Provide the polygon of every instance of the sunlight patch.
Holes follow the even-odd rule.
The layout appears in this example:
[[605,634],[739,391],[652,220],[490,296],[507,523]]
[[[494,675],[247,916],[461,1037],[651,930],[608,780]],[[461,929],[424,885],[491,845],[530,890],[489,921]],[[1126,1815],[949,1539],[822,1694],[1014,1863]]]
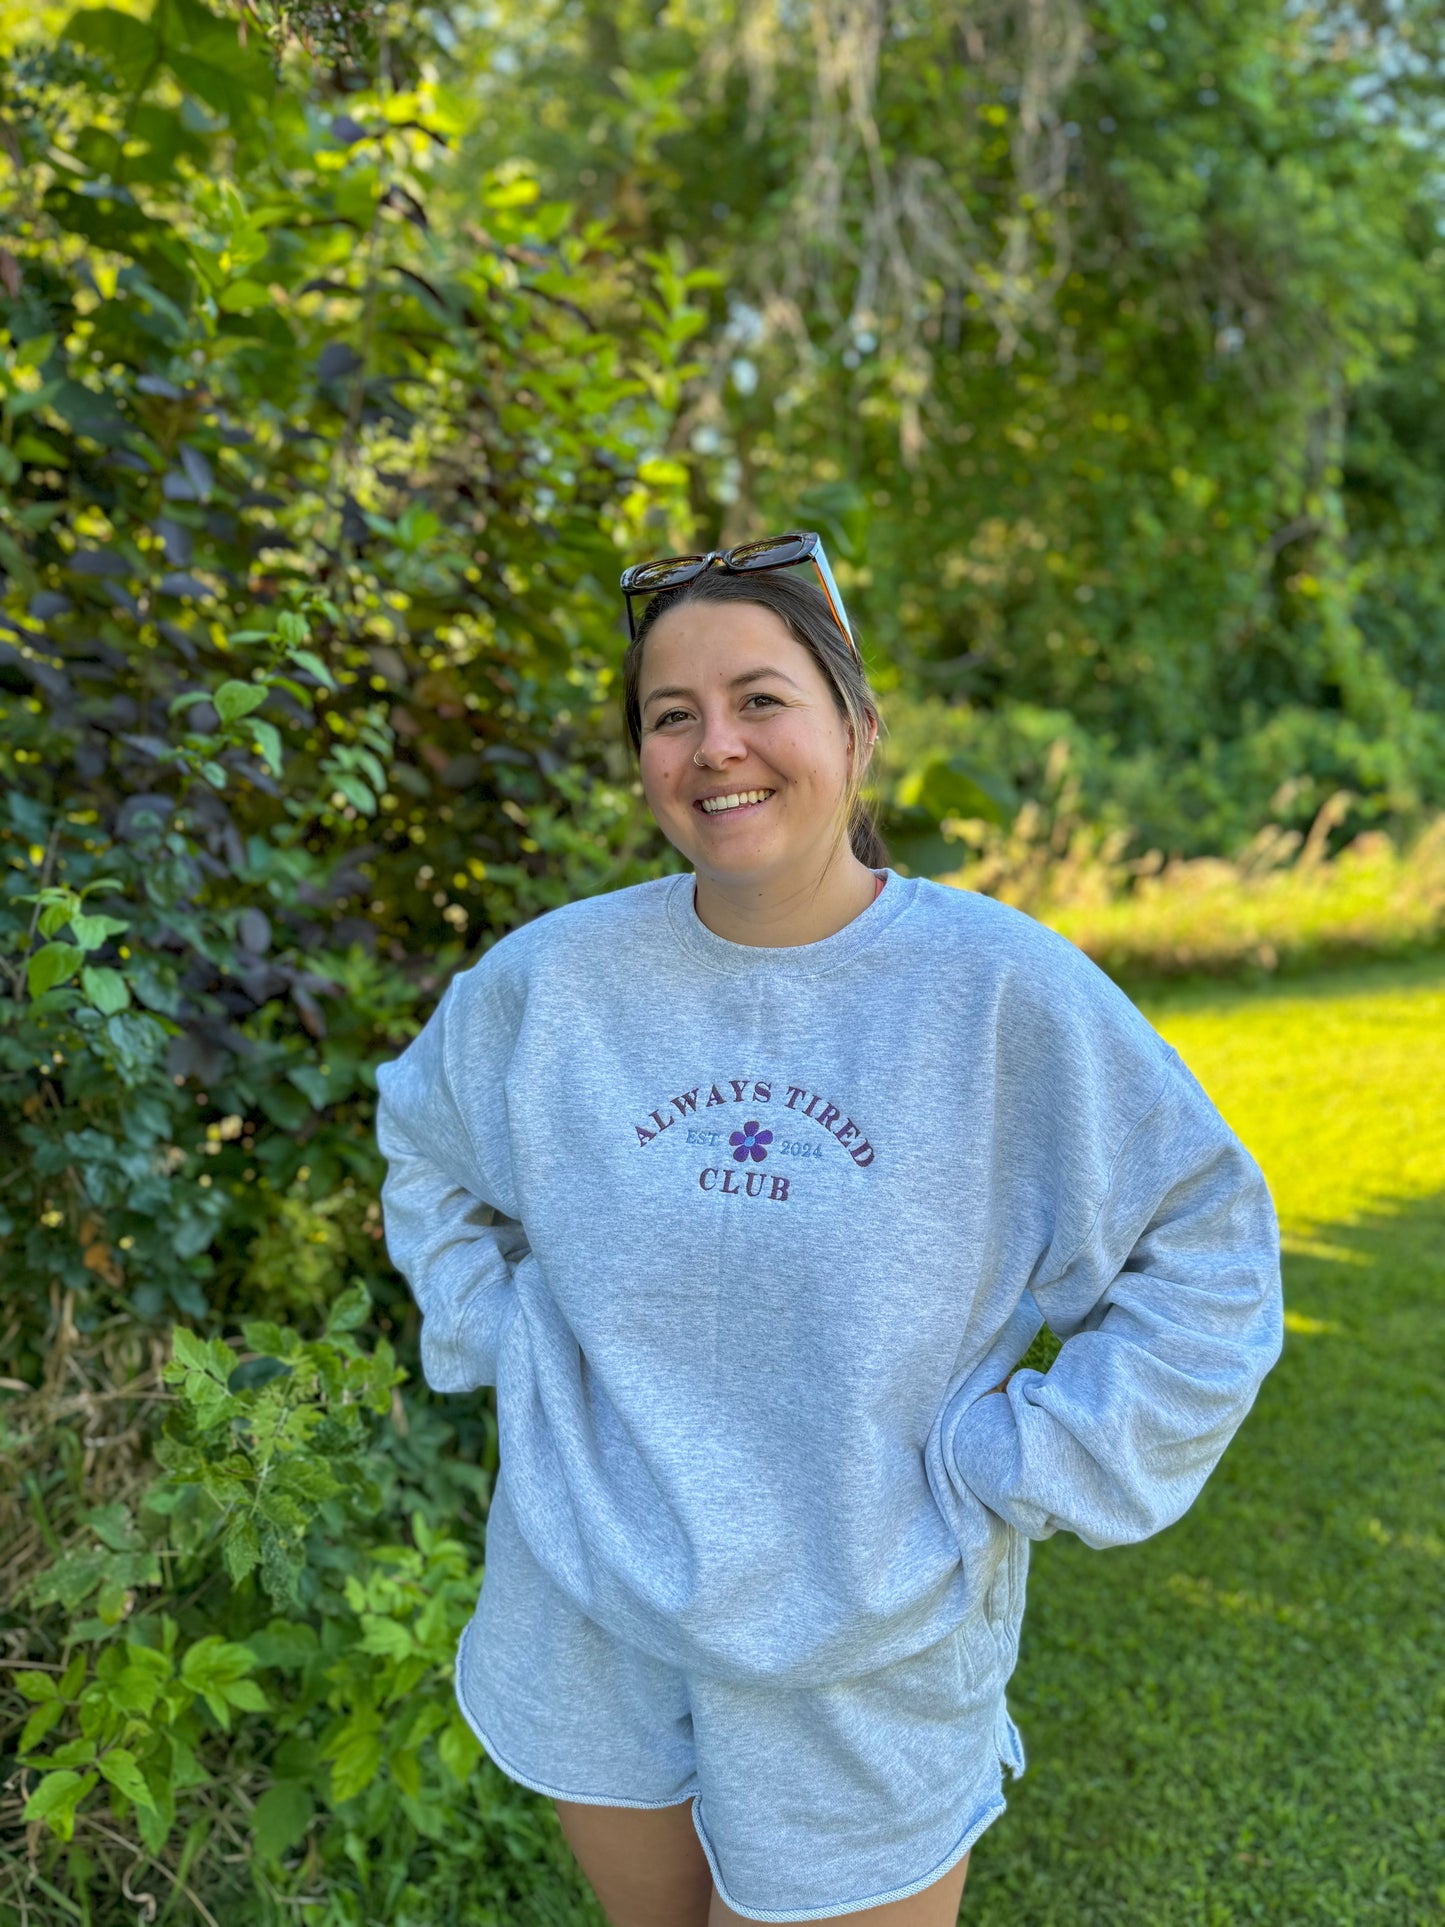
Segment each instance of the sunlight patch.
[[1445,1540],[1431,1532],[1392,1531],[1386,1528],[1378,1518],[1369,1518],[1363,1525],[1364,1536],[1379,1546],[1409,1553],[1415,1553],[1437,1558],[1445,1557]]
[[1339,1324],[1333,1321],[1316,1318],[1286,1309],[1283,1315],[1284,1329],[1290,1333],[1300,1335],[1312,1335],[1341,1334],[1343,1329]]
[[1318,1259],[1367,1268],[1376,1262],[1371,1256],[1357,1249],[1307,1235],[1281,1232],[1281,1248],[1283,1255]]

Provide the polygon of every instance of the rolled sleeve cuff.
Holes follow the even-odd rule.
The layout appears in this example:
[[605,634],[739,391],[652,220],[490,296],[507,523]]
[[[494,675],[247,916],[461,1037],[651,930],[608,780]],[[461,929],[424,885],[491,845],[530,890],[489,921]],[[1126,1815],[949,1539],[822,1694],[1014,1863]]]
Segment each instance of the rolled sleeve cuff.
[[1040,1378],[1041,1374],[1031,1369],[1015,1372],[1006,1391],[985,1393],[963,1408],[953,1426],[951,1438],[944,1440],[950,1474],[995,1513],[1032,1540],[1050,1537],[1056,1528],[1042,1509],[1013,1497],[1021,1483],[1023,1458],[1021,1437],[1012,1402],[1026,1396],[1026,1383]]

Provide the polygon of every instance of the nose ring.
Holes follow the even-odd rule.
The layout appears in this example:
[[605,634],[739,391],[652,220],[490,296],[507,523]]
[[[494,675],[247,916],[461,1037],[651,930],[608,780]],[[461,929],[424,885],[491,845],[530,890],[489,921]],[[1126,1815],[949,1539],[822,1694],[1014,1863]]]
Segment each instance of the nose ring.
[[699,753],[695,751],[693,760],[696,766],[700,767],[702,766],[699,761]]

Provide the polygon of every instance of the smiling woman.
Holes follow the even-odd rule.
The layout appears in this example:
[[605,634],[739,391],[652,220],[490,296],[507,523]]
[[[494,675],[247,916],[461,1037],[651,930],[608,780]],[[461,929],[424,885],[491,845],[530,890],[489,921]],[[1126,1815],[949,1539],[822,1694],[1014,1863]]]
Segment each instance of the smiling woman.
[[[623,701],[648,805],[688,869],[556,908],[504,937],[457,977],[403,1060],[377,1068],[387,1240],[419,1299],[428,1382],[453,1393],[496,1384],[500,1467],[488,1515],[484,1588],[457,1655],[457,1700],[495,1764],[555,1802],[562,1830],[614,1927],[723,1927],[752,1918],[876,1927],[954,1927],[971,1846],[1004,1810],[1001,1772],[1025,1767],[1004,1691],[1018,1656],[1030,1541],[1068,1528],[1093,1547],[1147,1538],[1186,1511],[1242,1418],[1281,1344],[1277,1230],[1263,1177],[1177,1056],[1083,952],[1008,905],[893,870],[858,797],[880,722],[860,664],[821,590],[778,569],[736,578],[719,569],[650,596],[624,664]],[[1044,1321],[1063,1343],[1046,1374],[1020,1364]]]
[[647,802],[664,835],[694,867],[696,912],[705,926],[735,943],[787,947],[821,940],[846,925],[876,896],[887,855],[860,792],[880,725],[877,703],[822,591],[803,580],[776,574],[738,577],[714,571],[648,602],[624,663],[623,706]]

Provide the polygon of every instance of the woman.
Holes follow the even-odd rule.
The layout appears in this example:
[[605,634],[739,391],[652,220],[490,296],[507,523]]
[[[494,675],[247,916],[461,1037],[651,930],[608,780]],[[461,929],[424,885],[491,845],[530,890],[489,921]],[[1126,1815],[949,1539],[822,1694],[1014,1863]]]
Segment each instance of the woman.
[[[1263,1177],[1176,1054],[1082,952],[1015,909],[889,868],[858,798],[879,715],[819,543],[629,571],[623,588],[647,598],[625,661],[624,707],[648,808],[691,869],[543,914],[456,975],[420,1036],[378,1075],[387,1246],[420,1303],[426,1381],[442,1393],[497,1385],[501,1467],[488,1518],[486,1582],[456,1659],[459,1704],[500,1769],[555,1800],[562,1829],[614,1927],[719,1927],[736,1919],[943,1927],[956,1920],[971,1844],[1004,1809],[1001,1765],[1025,1766],[1003,1692],[1017,1657],[1029,1541],[1066,1528],[1096,1548],[1144,1539],[1184,1513],[1243,1418],[1283,1342],[1277,1224]],[[1012,1371],[1045,1321],[1065,1342],[1049,1372]]]

